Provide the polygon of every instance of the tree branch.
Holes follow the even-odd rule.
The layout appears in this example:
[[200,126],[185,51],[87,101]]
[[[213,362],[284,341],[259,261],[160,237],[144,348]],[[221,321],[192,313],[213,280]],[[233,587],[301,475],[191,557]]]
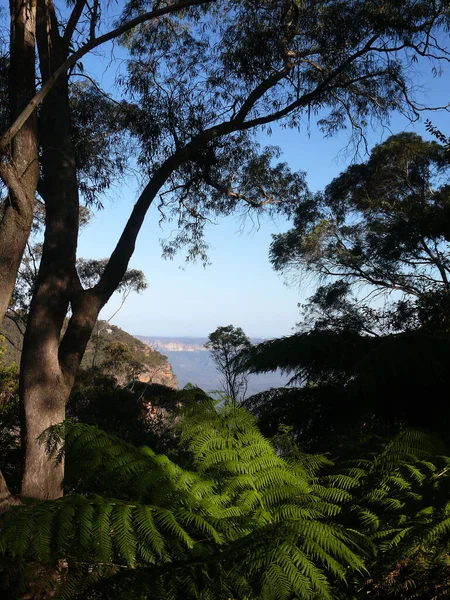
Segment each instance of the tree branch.
[[14,207],[18,214],[22,213],[21,207],[26,205],[27,197],[25,188],[13,165],[4,161],[0,161],[0,177],[4,182],[7,187],[12,193],[12,198],[11,196],[9,202],[13,202],[13,198],[15,198]]
[[241,200],[249,205],[254,208],[261,208],[268,204],[274,204],[276,201],[271,197],[262,189],[260,189],[261,194],[266,197],[264,201],[258,202],[252,200],[246,196],[235,191],[231,188],[224,185],[219,182],[214,180],[208,173],[204,172],[203,177],[204,181],[211,187],[222,193],[227,196],[236,200]]
[[48,78],[39,91],[20,114],[14,122],[4,134],[0,137],[0,153],[5,153],[5,149],[25,123],[29,117],[48,94],[60,77],[76,64],[77,61],[92,50],[109,41],[116,38],[143,23],[161,16],[172,13],[185,8],[211,3],[216,0],[182,0],[176,4],[158,9],[142,14],[109,32],[88,42],[73,54]]
[[91,14],[91,18],[89,30],[89,39],[91,40],[95,39],[96,35],[96,27],[99,17],[99,0],[94,0],[92,10],[89,6],[89,9]]
[[87,0],[77,0],[72,12],[67,23],[63,37],[63,41],[64,45],[68,48],[72,40],[72,36],[75,30],[83,11],[85,6],[86,6]]
[[445,269],[442,264],[438,257],[433,253],[427,244],[424,237],[420,237],[420,241],[425,252],[430,258],[432,262],[437,268],[441,276],[442,280],[444,284],[447,289],[449,288],[449,283]]
[[176,153],[164,162],[154,175],[141,194],[136,203],[118,242],[99,281],[90,291],[105,304],[113,293],[125,274],[130,259],[134,251],[136,239],[148,210],[155,197],[172,173],[188,156],[185,147],[181,152]]
[[21,349],[14,343],[12,339],[8,337],[8,335],[4,332],[2,332],[1,336],[16,350],[21,353]]
[[176,168],[181,164],[192,157],[198,149],[215,139],[224,135],[276,120],[288,114],[298,107],[307,105],[326,89],[336,76],[340,74],[353,61],[364,54],[378,36],[374,36],[360,50],[349,57],[331,73],[311,92],[306,94],[283,109],[272,114],[249,121],[243,120],[259,98],[285,76],[285,70],[281,71],[263,82],[252,91],[234,118],[230,120],[211,127],[203,131],[163,163],[146,187],[137,201],[116,247],[98,284],[91,291],[100,299],[103,304],[107,302],[125,273],[130,259],[135,247],[135,242],[149,207],[161,188]]

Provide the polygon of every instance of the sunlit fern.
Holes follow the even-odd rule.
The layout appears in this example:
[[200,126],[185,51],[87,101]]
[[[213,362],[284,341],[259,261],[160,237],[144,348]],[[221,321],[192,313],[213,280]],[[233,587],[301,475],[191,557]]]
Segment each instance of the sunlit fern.
[[418,432],[406,431],[392,441],[340,465],[333,465],[326,457],[297,454],[295,458],[281,457],[257,429],[253,416],[239,406],[225,405],[218,409],[211,400],[186,406],[179,423],[182,451],[180,455],[184,468],[145,447],[137,448],[92,426],[67,422],[53,429],[48,438],[49,449],[57,453],[63,439],[69,493],[59,501],[33,502],[4,514],[0,526],[0,550],[6,558],[25,563],[38,560],[60,570],[60,576],[49,578],[59,597],[213,599],[271,600],[357,598],[360,590],[374,589],[367,568],[375,571],[377,564],[389,566],[405,556],[416,556],[420,543],[435,553],[446,547],[450,520],[445,494],[448,486],[448,458],[438,456],[432,440]]
[[[264,599],[331,598],[329,576],[344,580],[352,570],[364,571],[358,534],[330,520],[340,510],[336,503],[314,493],[310,475],[304,465],[283,460],[259,432],[251,415],[240,407],[228,406],[218,410],[209,402],[187,409],[180,423],[181,437],[191,464],[191,470],[183,469],[164,456],[155,455],[149,448],[136,448],[91,426],[69,423],[54,429],[50,437],[49,446],[63,436],[69,480],[86,493],[72,493],[60,500],[33,503],[8,513],[2,520],[0,550],[16,560],[63,561],[62,585],[58,593],[64,598],[80,594],[81,587],[106,578],[119,590],[124,588],[127,594],[145,584],[155,598],[260,598]],[[92,486],[98,484],[102,495],[92,493]]]

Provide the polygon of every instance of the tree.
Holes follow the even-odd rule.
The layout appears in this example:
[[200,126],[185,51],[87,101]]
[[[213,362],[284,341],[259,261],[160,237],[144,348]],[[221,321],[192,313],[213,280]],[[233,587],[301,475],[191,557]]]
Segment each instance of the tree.
[[235,402],[243,400],[247,392],[248,380],[248,374],[243,368],[243,364],[241,359],[242,353],[250,348],[251,344],[250,340],[245,334],[242,329],[229,325],[230,326],[219,327],[209,335],[209,341],[204,345],[209,351],[216,366],[222,377],[222,391]]
[[[28,243],[18,274],[14,291],[5,318],[13,322],[22,339],[26,329],[30,305],[38,273],[42,252],[42,242],[35,236],[33,244]],[[115,291],[121,294],[121,301],[117,310],[109,317],[108,321],[102,321],[101,325],[105,328],[121,309],[132,292],[143,292],[147,287],[146,277],[142,271],[135,269],[128,269]],[[107,262],[105,259],[87,259],[79,258],[76,264],[77,273],[81,283],[85,287],[92,287],[99,280]],[[99,321],[94,331],[98,344],[100,341],[101,327]],[[12,337],[7,340],[21,352],[23,339],[19,343],[15,343]],[[3,329],[3,335],[7,336],[4,325],[0,329]],[[96,353],[94,350],[93,365],[94,367]]]
[[[36,196],[45,204],[45,229],[42,256],[29,312],[21,362],[20,389],[24,417],[23,436],[26,447],[22,495],[51,499],[60,496],[64,464],[54,467],[37,440],[44,429],[64,420],[65,406],[88,341],[100,311],[124,277],[148,208],[158,196],[162,213],[178,221],[179,233],[164,249],[169,256],[181,243],[190,242],[189,257],[204,256],[203,227],[209,216],[231,213],[238,208],[289,212],[303,194],[303,176],[290,173],[285,164],[275,164],[276,151],[256,147],[251,133],[276,121],[298,128],[303,114],[330,108],[330,113],[319,122],[330,133],[343,126],[348,117],[354,128],[363,127],[369,117],[384,118],[395,108],[413,113],[417,108],[408,96],[407,72],[408,56],[447,56],[432,34],[447,22],[449,6],[425,0],[404,3],[399,12],[397,2],[380,4],[373,0],[350,4],[308,2],[185,0],[163,6],[142,1],[127,2],[110,30],[113,5],[87,0],[54,3],[47,0],[15,0],[10,3],[10,44],[4,43],[1,59],[2,119],[0,175],[4,184],[0,230],[0,316],[7,310],[33,220]],[[102,192],[124,171],[130,147],[135,149],[132,157],[144,175],[142,191],[98,283],[84,289],[76,269],[80,201],[100,205]],[[117,96],[113,99],[94,81],[83,76],[81,59],[90,52],[116,39],[128,54],[127,69],[119,74]],[[68,329],[61,333],[70,306]],[[406,64],[400,60],[399,49],[407,55]]]
[[[392,297],[399,299],[396,324],[394,310],[385,326],[402,329],[400,314],[404,305],[404,296],[409,296],[415,305],[418,320],[425,318],[424,309],[432,296],[445,302],[449,292],[450,260],[450,204],[449,165],[445,146],[426,141],[414,133],[404,133],[393,136],[372,150],[369,160],[363,164],[353,165],[328,185],[323,194],[317,194],[299,208],[294,221],[294,229],[275,237],[271,247],[271,260],[276,270],[307,270],[324,278],[341,280],[341,287],[348,281],[353,287],[364,284],[365,295]],[[413,322],[413,314],[405,315]]]
[[312,200],[299,207],[291,230],[276,237],[271,248],[271,258],[276,269],[295,275],[299,272],[308,272],[327,280],[303,308],[303,320],[298,333],[287,338],[271,341],[252,349],[249,367],[257,372],[280,369],[290,372],[302,389],[272,390],[249,399],[248,404],[272,433],[280,421],[294,426],[297,439],[307,446],[321,449],[335,437],[340,444],[353,429],[378,432],[407,423],[447,434],[442,425],[447,413],[440,400],[448,388],[449,333],[450,207],[449,165],[445,146],[424,140],[412,133],[395,135],[374,148],[366,163],[351,166]]

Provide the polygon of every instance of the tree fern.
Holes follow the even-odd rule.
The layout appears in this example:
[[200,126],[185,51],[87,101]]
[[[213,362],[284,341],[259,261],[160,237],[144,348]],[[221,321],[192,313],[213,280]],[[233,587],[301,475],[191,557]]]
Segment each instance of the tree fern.
[[36,559],[60,568],[58,596],[69,599],[80,594],[89,599],[90,590],[112,589],[115,598],[233,599],[256,600],[351,598],[378,588],[370,582],[369,570],[377,574],[377,586],[392,566],[407,557],[415,562],[426,544],[428,563],[434,565],[445,556],[450,532],[449,502],[450,460],[440,454],[442,446],[420,432],[407,431],[344,462],[334,464],[327,458],[299,453],[283,458],[256,428],[254,417],[241,407],[228,404],[218,408],[210,401],[186,406],[179,420],[182,466],[148,448],[137,448],[92,426],[68,422],[52,430],[48,438],[49,450],[57,454],[65,453],[68,495],[58,501],[30,503],[10,510],[0,520],[0,550],[5,557],[25,564]]
[[259,432],[251,415],[241,407],[227,406],[217,410],[212,402],[188,406],[180,422],[181,442],[192,468],[188,470],[144,447],[136,448],[92,426],[68,422],[53,429],[48,436],[48,446],[58,460],[64,450],[67,469],[66,487],[74,491],[58,501],[38,502],[7,513],[1,523],[0,550],[18,560],[65,561],[67,572],[63,573],[61,593],[68,597],[79,590],[80,573],[86,575],[87,585],[110,576],[112,585],[120,586],[124,578],[137,587],[136,572],[165,584],[154,588],[155,599],[164,595],[156,589],[187,598],[217,598],[225,588],[228,597],[277,599],[279,592],[270,574],[281,574],[286,597],[311,598],[330,597],[328,574],[344,578],[347,568],[364,570],[358,544],[346,530],[328,523],[329,515],[335,513],[338,499],[316,494],[307,468],[301,463],[283,459]]

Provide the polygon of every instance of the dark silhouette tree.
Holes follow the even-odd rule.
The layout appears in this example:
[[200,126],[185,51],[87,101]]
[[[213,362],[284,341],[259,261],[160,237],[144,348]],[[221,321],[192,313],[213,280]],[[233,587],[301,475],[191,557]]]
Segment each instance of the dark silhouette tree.
[[381,432],[408,423],[446,434],[444,422],[448,413],[441,400],[450,384],[447,367],[449,356],[450,192],[447,149],[438,143],[425,141],[413,133],[393,136],[375,148],[365,164],[351,166],[324,190],[298,208],[293,229],[276,237],[271,248],[271,257],[275,267],[294,276],[303,271],[328,279],[303,308],[303,321],[297,334],[252,348],[250,362],[256,372],[265,372],[279,368],[290,373],[301,388],[264,392],[247,401],[272,434],[280,422],[293,425],[299,443],[322,449],[332,441],[341,445],[357,431]]
[[[293,229],[276,237],[271,247],[271,260],[276,270],[310,271],[329,280],[340,279],[344,291],[346,281],[353,286],[364,285],[363,294],[396,299],[398,311],[384,309],[387,323],[371,323],[373,329],[403,328],[409,324],[402,316],[405,296],[409,298],[410,314],[403,312],[413,322],[413,305],[418,320],[426,318],[424,309],[432,296],[445,302],[450,290],[450,189],[449,178],[450,168],[445,147],[435,142],[424,141],[413,132],[393,136],[373,149],[366,163],[351,166],[328,186],[324,192],[316,195],[297,210]],[[338,290],[333,282],[333,288],[328,288],[328,302]],[[371,320],[366,313],[363,320],[369,325]]]

